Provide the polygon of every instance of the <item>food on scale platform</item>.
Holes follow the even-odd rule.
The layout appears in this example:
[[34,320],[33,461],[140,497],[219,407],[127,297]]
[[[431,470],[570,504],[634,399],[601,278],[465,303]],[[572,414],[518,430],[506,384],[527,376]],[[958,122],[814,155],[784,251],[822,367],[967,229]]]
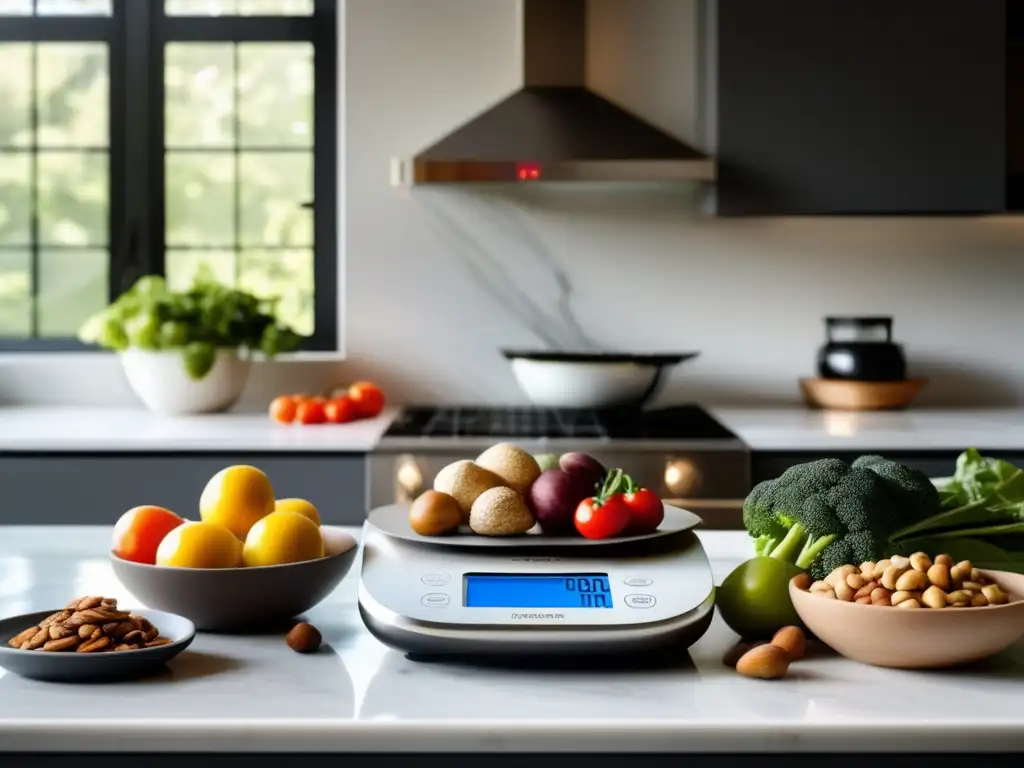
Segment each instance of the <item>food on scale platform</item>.
[[866,562],[858,566],[849,564],[838,567],[824,578],[805,587],[813,594],[826,598],[869,605],[913,609],[923,608],[936,609],[1001,605],[1009,602],[1009,596],[968,561],[955,562],[948,554],[940,554],[933,559],[923,552],[916,552],[909,557],[897,556],[876,562]]
[[97,596],[88,596],[73,600],[62,610],[51,615],[35,626],[28,628],[9,640],[8,645],[13,648],[51,652],[71,652],[84,653],[129,651],[165,645],[170,643],[148,619],[118,608],[116,599]]
[[501,477],[469,460],[461,460],[448,465],[440,470],[434,480],[434,490],[447,494],[456,500],[463,515],[463,522],[468,522],[472,505],[482,493],[496,487],[501,487],[505,484]]
[[458,503],[453,497],[441,492],[433,490],[428,490],[419,496],[412,505],[410,512],[410,525],[415,532],[424,536],[440,536],[456,532],[463,521],[463,515]]
[[601,463],[589,455],[577,452],[535,457],[514,444],[501,443],[488,448],[474,460],[461,460],[448,465],[437,473],[431,490],[421,495],[410,508],[410,527],[421,536],[436,536],[457,533],[460,527],[454,520],[454,509],[459,508],[462,525],[468,525],[471,532],[489,536],[521,535],[539,526],[540,532],[551,535],[581,535],[588,538],[600,539],[623,535],[641,535],[657,530],[664,518],[664,505],[656,493],[638,486],[622,469],[606,470]]
[[143,564],[182,568],[220,569],[282,565],[313,560],[343,552],[351,546],[350,538],[342,532],[321,527],[321,516],[314,504],[302,498],[276,499],[270,478],[255,466],[237,465],[224,468],[208,481],[199,498],[199,520],[188,520],[165,508],[154,506],[138,506],[124,513],[115,526],[111,553],[119,558]]

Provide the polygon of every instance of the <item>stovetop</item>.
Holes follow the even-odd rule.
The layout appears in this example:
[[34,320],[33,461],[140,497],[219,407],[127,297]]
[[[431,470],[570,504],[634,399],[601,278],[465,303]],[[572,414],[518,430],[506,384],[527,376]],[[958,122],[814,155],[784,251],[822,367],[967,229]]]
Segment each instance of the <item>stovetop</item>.
[[620,440],[738,440],[737,436],[697,405],[684,405],[658,409],[618,411],[568,410],[524,407],[445,407],[421,406],[405,408],[385,433],[384,438],[443,438],[476,437],[522,439],[590,438]]

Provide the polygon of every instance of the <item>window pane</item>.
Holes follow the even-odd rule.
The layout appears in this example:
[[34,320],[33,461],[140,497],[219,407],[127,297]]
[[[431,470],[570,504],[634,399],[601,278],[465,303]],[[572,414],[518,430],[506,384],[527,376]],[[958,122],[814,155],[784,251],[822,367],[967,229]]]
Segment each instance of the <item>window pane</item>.
[[32,0],[0,0],[0,15],[32,15]]
[[0,147],[23,146],[31,143],[32,45],[16,43],[0,44],[0,128]]
[[41,251],[39,255],[39,284],[37,293],[39,328],[39,335],[43,337],[63,337],[74,336],[80,326],[89,316],[103,308],[107,302],[109,253],[105,250],[89,250],[67,249],[54,251]]
[[40,242],[44,245],[87,246],[107,245],[109,232],[108,211],[109,190],[108,175],[108,155],[104,152],[40,152],[38,156],[38,215],[40,230]]
[[27,153],[0,153],[0,246],[26,246],[31,244],[31,176],[31,156]]
[[208,251],[192,250],[167,250],[165,257],[165,269],[168,286],[174,290],[188,290],[201,270],[206,270],[216,280],[227,285],[235,285],[236,269],[235,252],[230,250],[212,250]]
[[101,43],[52,43],[37,46],[38,82],[39,145],[49,147],[101,147],[109,144],[108,121],[109,97],[108,63],[106,45]]
[[111,0],[38,0],[37,7],[37,15],[112,15],[112,5]]
[[165,0],[165,10],[168,15],[287,15],[293,16],[309,15],[313,13],[313,0]]
[[240,154],[239,162],[240,220],[241,227],[240,240],[242,245],[285,245],[308,246],[313,244],[312,211],[301,206],[313,198],[312,153],[272,153],[254,152]]
[[234,125],[233,44],[201,44],[170,44],[166,46],[165,65],[165,140],[168,147],[231,147],[234,143]]
[[263,298],[279,297],[278,314],[280,320],[302,334],[312,334],[314,325],[313,310],[314,287],[313,272],[314,259],[312,250],[249,250],[241,252],[239,266],[239,286]]
[[29,251],[8,251],[0,250],[0,337],[26,337],[31,335],[31,257]]
[[241,44],[239,48],[238,75],[240,146],[284,147],[293,146],[310,147],[313,142],[313,97],[314,89],[313,46],[307,43],[261,44]]
[[235,241],[234,210],[234,156],[230,153],[203,153],[169,152],[166,157],[166,241],[169,246],[198,246],[202,247],[233,246]]

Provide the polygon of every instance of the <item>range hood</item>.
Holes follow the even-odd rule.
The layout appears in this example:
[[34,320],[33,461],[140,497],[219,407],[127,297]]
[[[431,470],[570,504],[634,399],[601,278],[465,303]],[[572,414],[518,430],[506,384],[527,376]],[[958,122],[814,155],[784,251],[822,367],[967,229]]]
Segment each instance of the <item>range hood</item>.
[[392,182],[397,185],[562,181],[596,181],[629,182],[684,180],[711,181],[716,177],[714,160],[589,89],[586,84],[588,0],[517,0],[522,8],[520,30],[523,59],[522,87],[500,102],[482,112],[412,158],[392,160]]

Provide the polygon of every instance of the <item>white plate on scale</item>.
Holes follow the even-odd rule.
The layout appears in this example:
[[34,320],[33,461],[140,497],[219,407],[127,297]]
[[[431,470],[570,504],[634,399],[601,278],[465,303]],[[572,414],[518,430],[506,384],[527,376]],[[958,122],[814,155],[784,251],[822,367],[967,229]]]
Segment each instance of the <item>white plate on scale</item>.
[[364,525],[362,567],[359,589],[359,612],[369,631],[388,646],[419,656],[451,656],[601,654],[688,647],[704,634],[713,616],[713,579],[709,561],[693,530],[702,520],[690,512],[666,505],[664,523],[652,534],[591,541],[577,536],[550,536],[537,532],[517,537],[483,537],[467,531],[445,537],[421,537],[408,526],[409,505],[393,505],[373,510]]

